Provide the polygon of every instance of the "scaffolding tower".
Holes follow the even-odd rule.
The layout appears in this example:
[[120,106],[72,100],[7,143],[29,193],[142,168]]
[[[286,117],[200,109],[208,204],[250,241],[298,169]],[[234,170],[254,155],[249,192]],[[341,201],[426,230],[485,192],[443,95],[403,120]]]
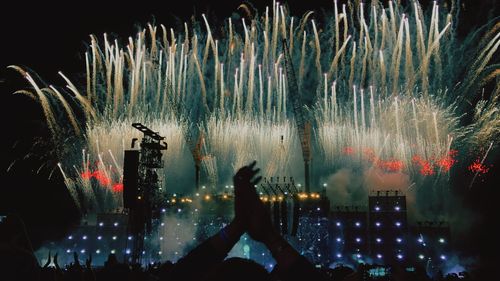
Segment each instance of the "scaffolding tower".
[[150,234],[160,218],[163,196],[162,184],[158,176],[158,169],[163,169],[162,151],[167,149],[167,143],[162,140],[166,139],[140,123],[133,123],[132,126],[143,133],[143,137],[140,144],[140,150],[133,150],[137,138],[132,140],[132,150],[126,150],[124,160],[124,190],[123,194],[124,206],[128,211],[129,216],[128,235],[132,238],[133,248],[130,261],[134,263],[141,263],[144,247],[144,239]]

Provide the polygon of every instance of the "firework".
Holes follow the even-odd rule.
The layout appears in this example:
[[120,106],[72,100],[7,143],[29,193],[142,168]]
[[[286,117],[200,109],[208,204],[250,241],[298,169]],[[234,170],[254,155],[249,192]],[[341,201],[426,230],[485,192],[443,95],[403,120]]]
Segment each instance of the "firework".
[[[312,11],[299,18],[290,15],[284,6],[275,3],[263,13],[244,18],[240,22],[226,21],[224,37],[215,38],[206,17],[181,31],[149,25],[123,46],[105,34],[101,37],[91,36],[89,49],[85,56],[85,86],[77,87],[64,73],[59,73],[66,84],[65,88],[44,87],[22,68],[12,66],[27,79],[33,90],[19,90],[40,102],[55,142],[67,148],[59,153],[61,171],[72,194],[84,193],[88,205],[105,208],[120,205],[123,153],[131,139],[138,136],[130,125],[134,122],[141,122],[165,135],[169,148],[166,154],[165,184],[170,190],[192,191],[190,179],[193,158],[200,160],[211,189],[228,183],[235,170],[252,159],[258,160],[266,176],[292,175],[302,182],[300,143],[289,98],[289,87],[280,40],[287,39],[292,62],[297,68],[297,80],[302,101],[313,129],[312,146],[316,178],[325,177],[344,167],[360,167],[386,173],[402,173],[411,177],[411,186],[423,187],[431,176],[434,185],[445,185],[461,150],[474,148],[499,138],[498,88],[476,105],[473,125],[465,125],[461,119],[483,85],[497,76],[499,71],[489,64],[500,43],[498,24],[480,40],[472,35],[464,42],[456,42],[455,6],[447,14],[435,1],[430,15],[425,15],[417,1],[405,8],[391,1],[384,8],[380,3],[340,5],[334,0],[332,14],[315,21]],[[457,59],[473,44],[477,45],[475,59],[468,64]],[[68,131],[74,136],[72,143],[61,139]],[[112,203],[107,204],[101,193],[109,194]],[[184,182],[183,186],[175,186],[175,182]]]

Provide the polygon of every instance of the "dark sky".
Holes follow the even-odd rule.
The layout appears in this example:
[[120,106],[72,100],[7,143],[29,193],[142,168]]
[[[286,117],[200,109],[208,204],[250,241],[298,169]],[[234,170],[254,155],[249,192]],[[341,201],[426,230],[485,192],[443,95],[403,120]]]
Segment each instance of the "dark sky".
[[[153,20],[168,26],[174,26],[188,19],[194,12],[199,20],[202,12],[208,14],[212,22],[216,19],[222,20],[231,15],[242,1],[222,1],[214,0],[204,1],[182,0],[142,1],[119,1],[105,5],[84,1],[68,1],[64,4],[49,3],[41,4],[32,4],[27,1],[13,1],[0,7],[0,86],[2,122],[2,140],[0,196],[0,213],[17,212],[24,218],[35,245],[46,239],[63,236],[65,228],[76,223],[78,214],[71,202],[59,175],[55,173],[51,180],[47,180],[50,169],[42,169],[40,174],[36,174],[37,168],[48,159],[40,159],[36,156],[18,161],[13,170],[6,174],[7,168],[14,159],[23,158],[37,140],[46,140],[48,135],[39,106],[25,97],[12,97],[11,92],[27,86],[14,71],[7,71],[6,66],[12,64],[25,66],[34,70],[46,81],[50,81],[55,84],[64,84],[56,72],[62,70],[70,77],[76,77],[84,69],[81,55],[85,50],[90,34],[100,35],[105,32],[125,38],[135,33],[137,27]],[[467,252],[481,255],[485,264],[487,260],[498,259],[494,249],[500,250],[496,237],[500,237],[499,231],[492,226],[499,223],[497,205],[500,187],[495,182],[499,171],[496,164],[474,192],[463,191],[464,207],[474,209],[484,220],[476,224],[467,241],[469,245],[463,247]],[[494,0],[467,0],[461,19],[460,35],[466,34],[472,27],[483,24],[494,15],[498,16],[498,3]],[[307,10],[330,9],[334,6],[332,1],[316,0],[288,2],[294,15],[299,15]],[[42,224],[60,227],[61,231],[50,233],[41,229]],[[252,1],[255,7],[261,9],[273,2],[269,1]],[[39,149],[50,149],[50,145],[34,144]],[[454,181],[460,186],[460,177]]]

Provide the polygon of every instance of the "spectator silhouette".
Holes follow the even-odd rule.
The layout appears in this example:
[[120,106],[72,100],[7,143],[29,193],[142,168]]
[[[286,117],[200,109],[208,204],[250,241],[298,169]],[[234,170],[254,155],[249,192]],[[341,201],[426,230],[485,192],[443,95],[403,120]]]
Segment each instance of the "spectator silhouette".
[[[224,280],[267,280],[271,279],[288,280],[328,280],[328,277],[318,270],[292,247],[273,227],[270,215],[257,194],[255,187],[262,178],[257,175],[261,169],[255,169],[256,161],[242,168],[233,176],[235,191],[234,212],[235,216],[231,222],[216,234],[201,244],[177,262],[172,271],[173,280]],[[245,231],[251,238],[264,244],[271,252],[277,263],[272,273],[268,275],[264,268],[252,261],[241,259],[229,259],[224,261],[228,253],[238,241]]]
[[1,281],[19,280],[37,280],[40,276],[40,267],[37,260],[34,256],[32,246],[27,234],[25,226],[21,218],[15,215],[7,215],[0,224],[0,265]]

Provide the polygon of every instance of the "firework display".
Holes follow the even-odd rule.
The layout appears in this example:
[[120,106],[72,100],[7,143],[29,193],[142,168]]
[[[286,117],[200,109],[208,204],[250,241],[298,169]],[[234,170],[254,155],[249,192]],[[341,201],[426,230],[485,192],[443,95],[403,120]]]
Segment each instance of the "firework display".
[[[31,88],[16,93],[30,96],[40,103],[57,150],[58,168],[73,199],[83,213],[103,212],[122,207],[124,151],[130,147],[130,140],[140,136],[130,124],[140,122],[164,136],[169,148],[163,157],[164,169],[159,176],[166,192],[195,196],[194,167],[199,165],[202,169],[204,194],[223,192],[232,184],[232,177],[236,170],[255,158],[265,176],[293,176],[297,183],[304,183],[302,140],[297,128],[285,62],[284,38],[294,67],[301,104],[310,128],[312,191],[324,190],[334,204],[346,204],[365,199],[370,190],[400,189],[405,191],[410,201],[408,211],[411,218],[429,215],[450,219],[451,205],[447,203],[450,173],[470,173],[470,188],[474,188],[474,181],[489,170],[488,152],[499,144],[500,128],[498,79],[492,91],[484,95],[484,86],[497,78],[499,73],[495,58],[500,42],[500,24],[487,31],[473,33],[461,42],[456,36],[458,7],[454,5],[443,8],[435,2],[426,13],[416,1],[405,7],[391,0],[385,6],[376,0],[369,3],[333,1],[331,11],[321,16],[310,11],[299,17],[291,15],[285,6],[274,2],[265,11],[253,12],[244,4],[239,7],[247,11],[247,16],[238,21],[228,18],[224,26],[214,28],[203,14],[200,22],[185,23],[183,31],[150,25],[126,40],[91,35],[89,48],[84,57],[86,66],[84,80],[76,83],[59,71],[65,86],[47,85],[35,75],[17,66],[10,66],[25,77]],[[464,122],[464,116],[473,121]]]

